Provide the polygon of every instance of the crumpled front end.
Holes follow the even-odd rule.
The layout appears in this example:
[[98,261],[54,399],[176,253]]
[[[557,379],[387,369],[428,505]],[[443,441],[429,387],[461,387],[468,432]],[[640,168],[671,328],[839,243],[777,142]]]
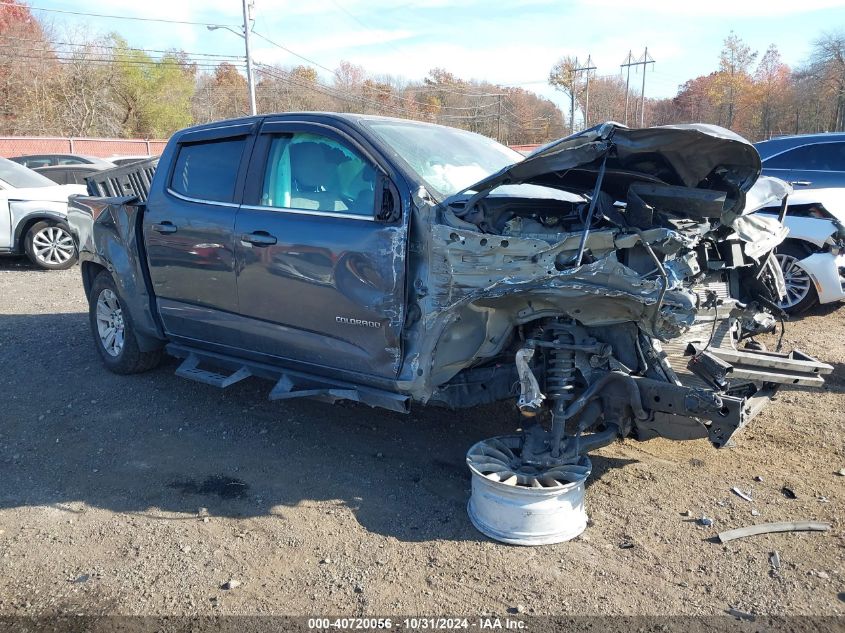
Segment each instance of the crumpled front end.
[[783,203],[791,188],[780,180],[759,177],[760,159],[746,140],[714,126],[679,126],[638,130],[607,124],[553,144],[437,206],[420,197],[414,248],[416,273],[406,337],[406,360],[415,372],[407,387],[416,399],[460,407],[513,396],[523,415],[536,421],[524,435],[519,461],[528,468],[554,467],[619,437],[688,439],[705,438],[720,447],[758,411],[780,383],[818,386],[831,367],[799,353],[768,352],[754,337],[775,330],[779,314],[777,304],[785,285],[771,252],[788,233],[778,218],[754,213],[757,209]]

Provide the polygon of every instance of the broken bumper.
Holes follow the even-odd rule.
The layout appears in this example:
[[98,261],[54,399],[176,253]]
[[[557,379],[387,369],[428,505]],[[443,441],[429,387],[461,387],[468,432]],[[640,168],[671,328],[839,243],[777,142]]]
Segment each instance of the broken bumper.
[[845,299],[845,252],[835,255],[829,251],[824,253],[816,253],[798,262],[799,266],[809,274],[816,290],[820,303],[825,304]]
[[[693,344],[690,349],[693,353],[686,366],[685,385],[669,385],[663,382],[646,379],[636,379],[641,394],[643,405],[650,413],[649,419],[636,421],[637,438],[643,440],[659,437],[676,440],[700,439],[707,438],[717,449],[725,446],[736,432],[742,428],[760,412],[780,385],[787,384],[820,387],[824,382],[822,376],[832,373],[833,367],[798,351],[787,354],[716,347],[698,349]],[[743,383],[758,386],[752,396],[728,395],[725,391]]]

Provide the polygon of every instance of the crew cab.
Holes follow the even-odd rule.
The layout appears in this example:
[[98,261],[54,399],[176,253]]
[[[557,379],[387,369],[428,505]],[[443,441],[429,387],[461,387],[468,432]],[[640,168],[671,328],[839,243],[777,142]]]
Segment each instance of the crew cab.
[[352,114],[290,113],[232,120],[190,128],[173,135],[159,160],[102,172],[89,179],[90,196],[72,198],[70,222],[79,241],[82,274],[95,344],[106,366],[116,373],[133,373],[155,367],[163,351],[183,359],[176,374],[223,388],[251,376],[274,380],[270,399],[302,397],[353,401],[405,412],[412,402],[458,408],[511,398],[528,421],[518,461],[527,468],[549,468],[622,437],[706,438],[723,447],[782,384],[819,386],[831,367],[799,352],[767,351],[754,337],[773,330],[784,281],[771,252],[787,234],[779,218],[755,214],[756,209],[781,203],[791,190],[783,181],[760,177],[760,158],[751,144],[726,129],[701,124],[632,130],[610,122],[543,146],[525,157],[481,135],[427,123]]

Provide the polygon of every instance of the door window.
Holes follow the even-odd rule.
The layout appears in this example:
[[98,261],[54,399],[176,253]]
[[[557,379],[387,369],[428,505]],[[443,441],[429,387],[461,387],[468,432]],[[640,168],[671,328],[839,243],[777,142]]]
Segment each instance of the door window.
[[221,202],[233,202],[235,194],[235,186],[245,144],[245,138],[238,138],[194,143],[182,145],[179,150],[170,186],[173,191],[193,199]]
[[845,143],[821,143],[799,147],[771,158],[765,162],[765,167],[800,170],[837,171],[845,171]]
[[272,138],[264,179],[260,205],[270,207],[316,211],[373,217],[375,205],[375,170],[371,164],[349,147],[328,137],[309,133],[288,134]]
[[39,167],[50,166],[52,161],[48,158],[40,158],[31,158],[23,160],[23,165],[31,169],[34,169]]

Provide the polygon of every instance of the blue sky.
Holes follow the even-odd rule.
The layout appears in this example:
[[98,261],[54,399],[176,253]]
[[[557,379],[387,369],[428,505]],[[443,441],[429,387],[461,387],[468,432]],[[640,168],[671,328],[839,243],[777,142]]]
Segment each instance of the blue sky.
[[[615,74],[630,48],[637,57],[646,45],[656,62],[647,74],[646,92],[650,96],[671,96],[686,79],[715,70],[722,41],[732,29],[761,55],[770,43],[778,44],[785,62],[795,66],[806,58],[813,40],[825,31],[845,30],[845,0],[708,0],[659,0],[640,2],[629,0],[527,0],[508,2],[498,0],[255,0],[255,30],[300,54],[333,69],[342,58],[365,67],[372,74],[389,73],[411,79],[422,78],[432,67],[443,67],[459,76],[532,89],[563,105],[565,98],[544,84],[550,68],[561,55],[591,56],[599,75]],[[210,33],[204,26],[149,23],[34,12],[57,26],[90,34],[118,31],[132,46],[156,49],[178,47],[193,52],[232,55],[243,54],[242,39],[221,29]],[[241,0],[29,0],[33,7],[237,25],[241,19]],[[301,60],[256,38],[253,43],[255,60],[266,63],[299,64]],[[641,81],[641,75],[632,73],[632,81]]]

